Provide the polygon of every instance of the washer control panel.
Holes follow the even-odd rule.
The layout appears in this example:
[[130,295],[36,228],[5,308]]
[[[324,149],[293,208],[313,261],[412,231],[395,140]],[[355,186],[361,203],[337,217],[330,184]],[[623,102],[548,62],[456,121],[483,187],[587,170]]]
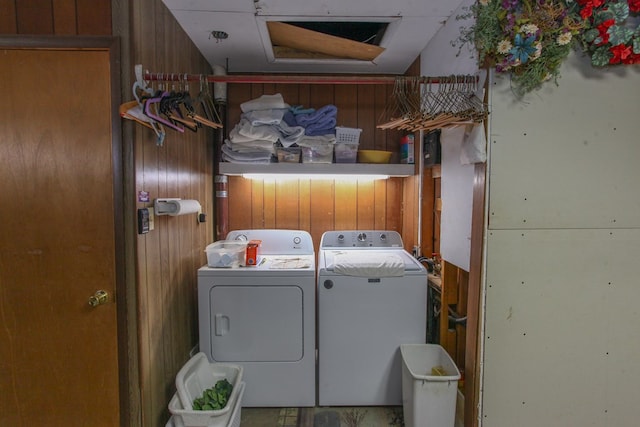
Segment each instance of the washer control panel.
[[324,233],[321,240],[320,248],[378,248],[403,247],[402,239],[399,233],[395,231],[373,230],[350,230],[348,231],[329,231]]

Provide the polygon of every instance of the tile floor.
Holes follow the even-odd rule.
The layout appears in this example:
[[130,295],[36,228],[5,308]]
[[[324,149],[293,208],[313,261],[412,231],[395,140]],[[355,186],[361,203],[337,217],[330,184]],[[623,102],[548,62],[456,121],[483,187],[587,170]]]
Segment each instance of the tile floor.
[[[404,427],[403,407],[329,407],[295,408],[241,408],[241,427]],[[456,414],[455,427],[464,427],[464,397],[459,390],[456,405]]]
[[402,407],[317,407],[315,408],[242,408],[241,427],[390,427],[394,426],[403,427]]

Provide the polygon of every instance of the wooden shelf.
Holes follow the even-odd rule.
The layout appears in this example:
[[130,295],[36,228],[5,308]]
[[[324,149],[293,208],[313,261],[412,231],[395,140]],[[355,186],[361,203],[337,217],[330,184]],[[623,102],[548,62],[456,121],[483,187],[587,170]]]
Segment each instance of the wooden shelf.
[[262,174],[282,174],[303,175],[307,174],[340,175],[361,175],[366,177],[368,175],[387,175],[390,177],[407,177],[415,174],[415,164],[374,164],[352,163],[334,163],[330,164],[314,163],[292,163],[248,164],[241,164],[222,162],[219,165],[219,173],[225,175]]

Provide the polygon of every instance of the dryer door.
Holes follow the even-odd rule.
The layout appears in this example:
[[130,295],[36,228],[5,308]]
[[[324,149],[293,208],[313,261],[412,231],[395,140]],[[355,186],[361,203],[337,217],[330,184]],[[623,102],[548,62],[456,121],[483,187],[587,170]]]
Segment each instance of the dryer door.
[[211,323],[211,353],[214,360],[220,362],[263,362],[278,361],[293,362],[301,360],[303,356],[303,290],[296,286],[240,286],[215,286],[210,290]]

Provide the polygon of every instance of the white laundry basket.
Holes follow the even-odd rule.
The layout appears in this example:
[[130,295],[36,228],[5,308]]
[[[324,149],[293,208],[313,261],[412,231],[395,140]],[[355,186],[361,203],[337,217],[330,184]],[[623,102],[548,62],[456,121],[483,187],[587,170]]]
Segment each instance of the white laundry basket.
[[[402,344],[401,348],[402,364],[402,392],[403,410],[405,427],[453,427],[455,422],[458,382],[460,378],[460,373],[456,365],[442,346],[435,344]],[[432,375],[432,368],[438,368],[444,370],[444,375]]]

